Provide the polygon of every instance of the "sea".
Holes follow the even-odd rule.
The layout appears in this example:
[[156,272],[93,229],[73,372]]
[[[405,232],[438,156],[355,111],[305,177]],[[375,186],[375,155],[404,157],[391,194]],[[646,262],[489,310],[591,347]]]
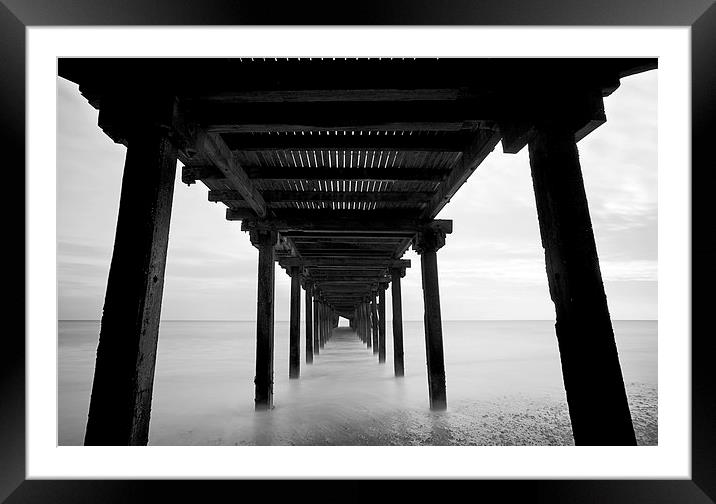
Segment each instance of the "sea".
[[[387,322],[387,361],[382,364],[341,318],[340,325],[312,364],[305,363],[305,327],[301,329],[301,378],[289,381],[289,322],[275,322],[274,409],[266,412],[254,412],[255,321],[161,321],[148,445],[302,445],[306,446],[481,445],[573,445],[573,441],[553,321],[443,321],[443,331],[448,409],[440,413],[429,410],[423,322],[403,322],[405,377],[394,377],[391,321]],[[58,445],[82,445],[86,423],[100,326],[99,321],[58,321]],[[612,321],[638,445],[658,445],[657,390],[657,321]]]

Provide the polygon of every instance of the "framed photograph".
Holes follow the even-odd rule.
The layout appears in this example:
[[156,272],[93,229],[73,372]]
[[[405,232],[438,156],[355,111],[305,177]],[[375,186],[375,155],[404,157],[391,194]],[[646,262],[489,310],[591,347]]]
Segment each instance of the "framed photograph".
[[[290,480],[308,490],[313,480],[331,480],[367,499],[365,481],[458,480],[509,496],[538,493],[543,501],[706,502],[716,501],[713,381],[709,376],[710,340],[700,327],[714,277],[714,240],[704,193],[714,188],[708,165],[715,112],[716,6],[696,1],[660,9],[620,3],[620,10],[576,8],[572,2],[548,11],[529,5],[418,7],[396,3],[356,7],[349,17],[293,7],[275,12],[246,3],[126,5],[4,1],[0,8],[5,144],[25,172],[26,267],[25,341],[14,341],[3,376],[3,448],[0,496],[8,502],[143,500],[144,489],[164,490],[176,480],[202,480],[172,488],[197,497],[216,488],[259,488],[261,479]],[[112,314],[136,309],[145,311],[132,327]],[[166,351],[156,350],[160,311]],[[127,287],[138,270],[150,280]],[[165,178],[146,176],[150,161]],[[166,254],[173,197],[172,241]],[[124,159],[132,137],[139,147]],[[242,398],[225,408],[226,394]],[[133,389],[131,402],[115,400]]]

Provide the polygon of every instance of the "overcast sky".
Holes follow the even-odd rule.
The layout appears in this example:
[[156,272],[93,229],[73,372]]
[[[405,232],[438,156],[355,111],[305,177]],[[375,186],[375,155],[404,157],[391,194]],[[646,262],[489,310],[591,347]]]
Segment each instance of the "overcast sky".
[[[518,319],[555,319],[554,307],[550,299],[526,148],[518,155],[503,154],[500,143],[437,217],[453,220],[453,232],[437,255],[443,320]],[[613,319],[657,319],[657,71],[652,71],[623,79],[621,87],[605,100],[607,122],[578,144],[588,200],[610,312]],[[57,210],[58,318],[100,320],[111,257],[118,207],[125,148],[112,142],[97,126],[97,113],[80,94],[76,85],[58,77]],[[256,302],[257,251],[250,244],[248,235],[240,231],[240,222],[226,222],[224,204],[207,202],[207,189],[201,182],[189,187],[181,183],[181,172],[178,168],[171,223],[162,313],[162,319],[255,320]],[[402,282],[404,320],[422,320],[423,314],[419,256],[410,249],[404,257],[413,263]],[[289,320],[289,278],[280,267],[276,267],[275,320]]]

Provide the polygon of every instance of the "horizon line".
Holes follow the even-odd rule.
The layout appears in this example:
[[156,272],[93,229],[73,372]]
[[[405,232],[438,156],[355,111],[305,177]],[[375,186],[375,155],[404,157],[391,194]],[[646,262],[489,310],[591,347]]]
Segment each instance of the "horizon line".
[[[256,320],[247,319],[161,319],[159,323],[164,322],[256,322]],[[513,322],[518,321],[550,321],[555,322],[555,319],[444,319],[443,322],[454,322],[505,321]],[[101,319],[56,319],[60,322],[77,322],[84,321],[101,322]],[[635,318],[633,319],[612,319],[612,321],[657,321],[659,319]],[[404,319],[403,322],[424,322],[421,320],[412,320]],[[291,320],[276,320],[273,322],[289,323]],[[388,320],[392,321],[392,319],[385,319]]]

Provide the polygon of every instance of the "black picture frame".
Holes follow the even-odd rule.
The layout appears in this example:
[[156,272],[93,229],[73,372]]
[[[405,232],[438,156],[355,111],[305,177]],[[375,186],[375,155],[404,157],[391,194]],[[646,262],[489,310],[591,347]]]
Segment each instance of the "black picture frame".
[[[2,105],[0,139],[4,154],[6,175],[12,177],[13,191],[24,195],[25,151],[25,29],[30,26],[113,25],[397,25],[670,26],[691,27],[692,113],[692,333],[672,336],[692,339],[692,480],[516,480],[450,482],[450,488],[427,481],[393,482],[401,485],[401,492],[411,490],[428,497],[460,498],[465,495],[479,497],[497,492],[506,503],[521,498],[539,502],[682,502],[716,502],[716,380],[713,373],[714,333],[706,317],[712,307],[712,287],[716,282],[716,236],[712,204],[716,155],[712,146],[716,137],[716,6],[712,0],[553,0],[548,3],[522,0],[452,1],[388,0],[333,4],[295,2],[287,6],[232,0],[122,0],[0,0],[0,81]],[[25,480],[25,348],[24,331],[5,331],[0,369],[0,499],[9,503],[28,502],[139,502],[151,499],[156,492],[168,501],[174,496],[200,501],[217,500],[226,492],[232,498],[248,497],[253,491],[273,494],[276,487],[260,481],[122,481]],[[342,499],[361,500],[376,498],[382,491],[375,483],[360,480],[317,483],[303,480],[281,486],[296,495],[327,496],[339,491]],[[14,250],[22,249],[22,262],[29,250],[15,245],[26,232],[15,203],[6,213]],[[12,292],[15,303],[24,302],[25,282],[21,293]],[[8,306],[8,314],[21,312],[19,307]]]

